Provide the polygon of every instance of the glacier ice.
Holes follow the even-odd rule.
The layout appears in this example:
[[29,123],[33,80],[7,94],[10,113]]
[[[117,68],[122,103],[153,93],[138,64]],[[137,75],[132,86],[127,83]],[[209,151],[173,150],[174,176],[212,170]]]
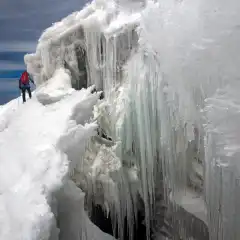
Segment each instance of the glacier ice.
[[[111,217],[114,232],[122,240],[128,232],[129,239],[133,239],[139,208],[145,213],[146,239],[160,239],[167,236],[173,239],[222,239],[233,240],[240,239],[238,210],[239,188],[239,166],[238,161],[239,143],[238,124],[239,106],[238,88],[239,39],[240,5],[236,0],[210,0],[156,1],[95,0],[80,11],[74,13],[48,28],[40,37],[36,52],[25,56],[25,62],[37,85],[34,99],[21,106],[15,100],[0,108],[0,185],[2,206],[11,206],[9,211],[1,207],[0,221],[5,224],[0,232],[5,239],[18,239],[16,234],[19,212],[28,223],[20,232],[25,239],[79,239],[112,238],[99,231],[89,220],[92,204],[100,205],[107,216]],[[10,152],[6,144],[14,138],[23,143],[24,135],[29,137],[23,150],[13,144],[12,149],[20,152],[19,156],[14,155],[14,151]],[[36,120],[37,128],[32,124],[16,134],[27,115]],[[40,204],[33,217],[25,208],[33,209]],[[12,193],[20,200],[14,208]],[[105,99],[98,101],[101,93],[96,91],[102,91]],[[32,185],[32,177],[37,178],[37,185]],[[27,194],[36,203],[26,201]],[[38,163],[39,158],[42,164],[32,165],[33,160]],[[5,222],[2,216],[8,216],[10,220]],[[24,153],[24,149],[29,149],[29,154]],[[9,169],[10,173],[6,174],[5,169]]]

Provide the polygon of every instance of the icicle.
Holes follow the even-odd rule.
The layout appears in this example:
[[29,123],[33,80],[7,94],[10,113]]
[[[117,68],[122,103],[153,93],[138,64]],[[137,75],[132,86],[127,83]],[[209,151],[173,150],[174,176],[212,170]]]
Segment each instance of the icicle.
[[129,105],[126,116],[126,120],[124,124],[124,130],[122,139],[123,143],[122,154],[126,154],[130,150],[135,157],[137,166],[140,170],[141,192],[145,207],[145,219],[147,231],[147,238],[150,239],[150,224],[153,213],[154,200],[155,192],[154,193],[155,186],[154,182],[157,173],[156,169],[157,159],[159,155],[159,149],[156,144],[161,133],[157,123],[157,115],[158,110],[155,105],[158,97],[158,93],[160,90],[156,82],[162,80],[154,73],[159,72],[159,66],[157,65],[153,55],[146,55],[145,50],[139,50],[139,52],[132,57],[128,64],[126,71],[128,72],[127,76],[127,80],[130,84],[130,89],[129,94],[131,97],[129,100]]

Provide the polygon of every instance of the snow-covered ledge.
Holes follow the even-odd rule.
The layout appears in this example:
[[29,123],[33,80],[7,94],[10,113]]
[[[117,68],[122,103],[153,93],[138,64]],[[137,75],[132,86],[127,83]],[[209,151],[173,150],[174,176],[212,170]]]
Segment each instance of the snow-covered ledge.
[[[50,80],[41,88],[37,89],[32,99],[23,104],[20,99],[16,99],[1,108],[1,122],[6,123],[1,125],[0,146],[0,239],[9,240],[23,239],[27,240],[48,239],[54,240],[61,239],[79,240],[79,232],[84,236],[80,239],[89,239],[86,237],[91,235],[91,239],[113,239],[91,224],[83,209],[84,195],[69,178],[69,173],[76,163],[76,157],[81,156],[90,137],[95,135],[97,125],[90,120],[90,114],[99,97],[99,93],[91,94],[92,88],[84,89],[77,91],[71,88],[69,72],[59,68]],[[87,109],[80,109],[82,101],[90,102]],[[81,115],[81,121],[74,118],[76,109]],[[46,106],[46,99],[51,100]]]

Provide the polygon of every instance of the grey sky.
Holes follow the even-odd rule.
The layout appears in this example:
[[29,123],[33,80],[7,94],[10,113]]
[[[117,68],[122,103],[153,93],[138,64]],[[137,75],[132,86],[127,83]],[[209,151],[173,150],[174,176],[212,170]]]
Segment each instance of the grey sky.
[[18,91],[16,88],[17,84],[14,83],[17,79],[9,77],[9,79],[6,79],[6,73],[14,76],[14,71],[24,69],[23,57],[25,53],[33,52],[35,50],[36,44],[43,30],[52,25],[53,22],[59,21],[64,17],[75,11],[79,11],[88,0],[0,0],[0,105],[14,97]]
[[39,37],[42,31],[53,23],[59,20],[74,11],[80,10],[84,4],[85,0],[0,0],[0,28],[1,32],[0,37],[0,42],[17,41],[36,41]]

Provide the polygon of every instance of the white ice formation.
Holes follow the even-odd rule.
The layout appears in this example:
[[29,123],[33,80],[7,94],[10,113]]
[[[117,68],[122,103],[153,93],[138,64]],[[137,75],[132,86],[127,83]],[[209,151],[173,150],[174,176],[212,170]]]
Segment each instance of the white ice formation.
[[[240,239],[239,186],[240,166],[238,157],[240,152],[239,123],[240,98],[238,93],[240,56],[238,52],[239,47],[240,3],[236,0],[225,1],[221,0],[154,0],[95,0],[81,11],[72,14],[48,29],[42,34],[35,53],[24,56],[28,71],[32,74],[38,86],[34,98],[25,105],[18,107],[16,100],[0,109],[0,224],[0,239],[11,239],[111,239],[90,222],[85,211],[91,214],[92,203],[101,206],[107,216],[111,216],[113,227],[117,230],[119,238],[123,240],[127,231],[129,240],[134,238],[134,229],[141,200],[145,217],[146,238],[163,239],[162,235],[171,235],[172,239],[190,239],[233,240]],[[103,91],[104,99],[98,100],[100,93],[94,93],[94,84],[97,91]],[[27,118],[31,123],[20,128]],[[24,227],[17,228],[18,223],[24,223]],[[8,148],[13,139],[17,143]],[[17,128],[23,131],[16,134]]]

